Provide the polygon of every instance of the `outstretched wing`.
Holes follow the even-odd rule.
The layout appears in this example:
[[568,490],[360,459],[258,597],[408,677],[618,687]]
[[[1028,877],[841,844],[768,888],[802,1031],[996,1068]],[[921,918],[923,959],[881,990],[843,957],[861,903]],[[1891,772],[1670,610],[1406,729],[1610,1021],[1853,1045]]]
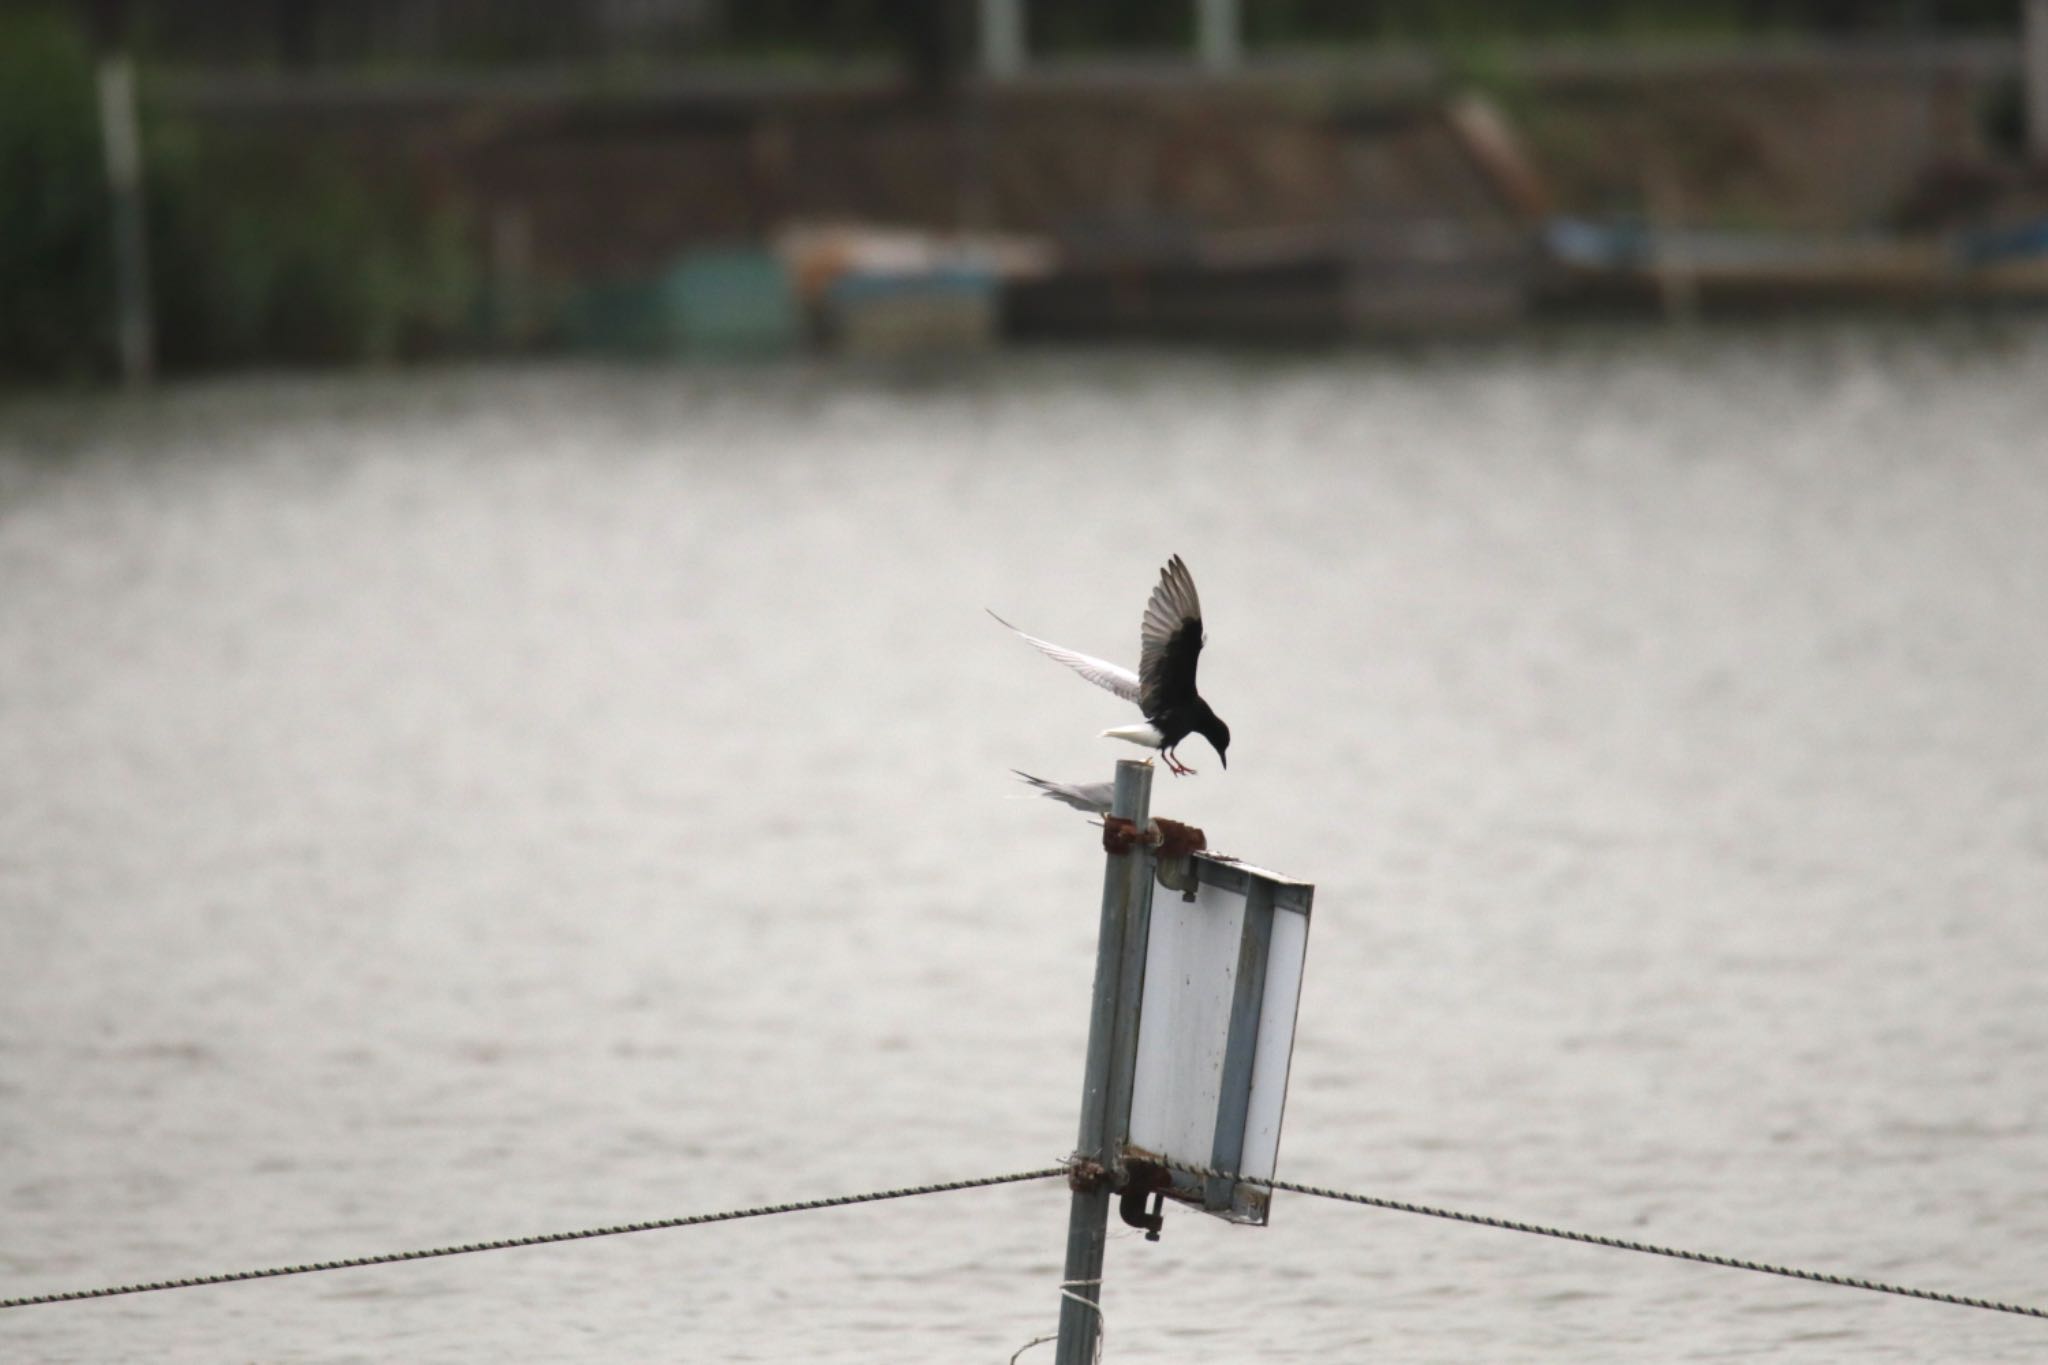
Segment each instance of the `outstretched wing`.
[[1019,770],[1011,769],[1016,776],[1037,789],[1045,796],[1090,814],[1107,814],[1113,806],[1114,784],[1110,782],[1081,783],[1077,784],[1060,783],[1037,777]]
[[1139,702],[1141,686],[1139,675],[1115,664],[1061,647],[1023,632],[990,610],[988,614],[999,623],[1050,657],[1070,667],[1086,679],[1128,701]]
[[1149,719],[1196,699],[1196,670],[1204,639],[1201,608],[1192,577],[1177,554],[1168,561],[1149,600],[1142,622],[1138,702]]

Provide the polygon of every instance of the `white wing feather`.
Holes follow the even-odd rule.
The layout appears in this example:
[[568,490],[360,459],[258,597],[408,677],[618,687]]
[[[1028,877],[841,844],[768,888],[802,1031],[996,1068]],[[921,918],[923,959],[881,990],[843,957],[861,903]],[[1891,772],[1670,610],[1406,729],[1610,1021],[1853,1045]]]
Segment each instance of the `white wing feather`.
[[1023,632],[990,610],[991,617],[1051,658],[1067,666],[1091,682],[1134,704],[1139,700],[1140,680],[1135,672],[1101,659],[1061,647]]
[[1104,814],[1109,812],[1113,804],[1114,784],[1110,782],[1078,783],[1074,784],[1060,783],[1037,777],[1019,770],[1011,769],[1016,776],[1037,789],[1044,795],[1087,813]]

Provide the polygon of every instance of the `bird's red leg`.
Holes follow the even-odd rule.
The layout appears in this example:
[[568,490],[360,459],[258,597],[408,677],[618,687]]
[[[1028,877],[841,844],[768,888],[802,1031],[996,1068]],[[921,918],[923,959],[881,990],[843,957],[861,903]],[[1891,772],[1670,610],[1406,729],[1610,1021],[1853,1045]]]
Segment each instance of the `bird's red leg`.
[[1169,751],[1162,749],[1161,753],[1168,763],[1170,771],[1175,775],[1192,775],[1195,770],[1178,760],[1176,756]]

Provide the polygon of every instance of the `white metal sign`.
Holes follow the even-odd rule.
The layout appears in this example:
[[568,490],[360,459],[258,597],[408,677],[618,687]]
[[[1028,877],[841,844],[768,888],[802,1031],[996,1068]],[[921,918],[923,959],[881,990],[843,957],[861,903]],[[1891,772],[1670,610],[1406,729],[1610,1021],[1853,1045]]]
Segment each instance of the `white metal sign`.
[[[1167,1167],[1175,1181],[1168,1195],[1238,1223],[1265,1224],[1270,1191],[1229,1177],[1271,1178],[1275,1172],[1314,887],[1217,855],[1199,854],[1193,859],[1199,886],[1192,900],[1168,893],[1153,897],[1125,1156]],[[1225,1173],[1208,1179],[1190,1174],[1189,1167]]]

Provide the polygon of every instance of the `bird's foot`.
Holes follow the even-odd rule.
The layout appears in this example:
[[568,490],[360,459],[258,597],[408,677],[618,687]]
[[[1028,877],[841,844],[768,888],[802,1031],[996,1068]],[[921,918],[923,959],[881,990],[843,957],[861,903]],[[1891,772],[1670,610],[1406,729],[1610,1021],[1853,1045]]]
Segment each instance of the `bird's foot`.
[[1170,770],[1175,776],[1195,774],[1195,770],[1181,762],[1174,755],[1162,752],[1162,756],[1166,761]]

